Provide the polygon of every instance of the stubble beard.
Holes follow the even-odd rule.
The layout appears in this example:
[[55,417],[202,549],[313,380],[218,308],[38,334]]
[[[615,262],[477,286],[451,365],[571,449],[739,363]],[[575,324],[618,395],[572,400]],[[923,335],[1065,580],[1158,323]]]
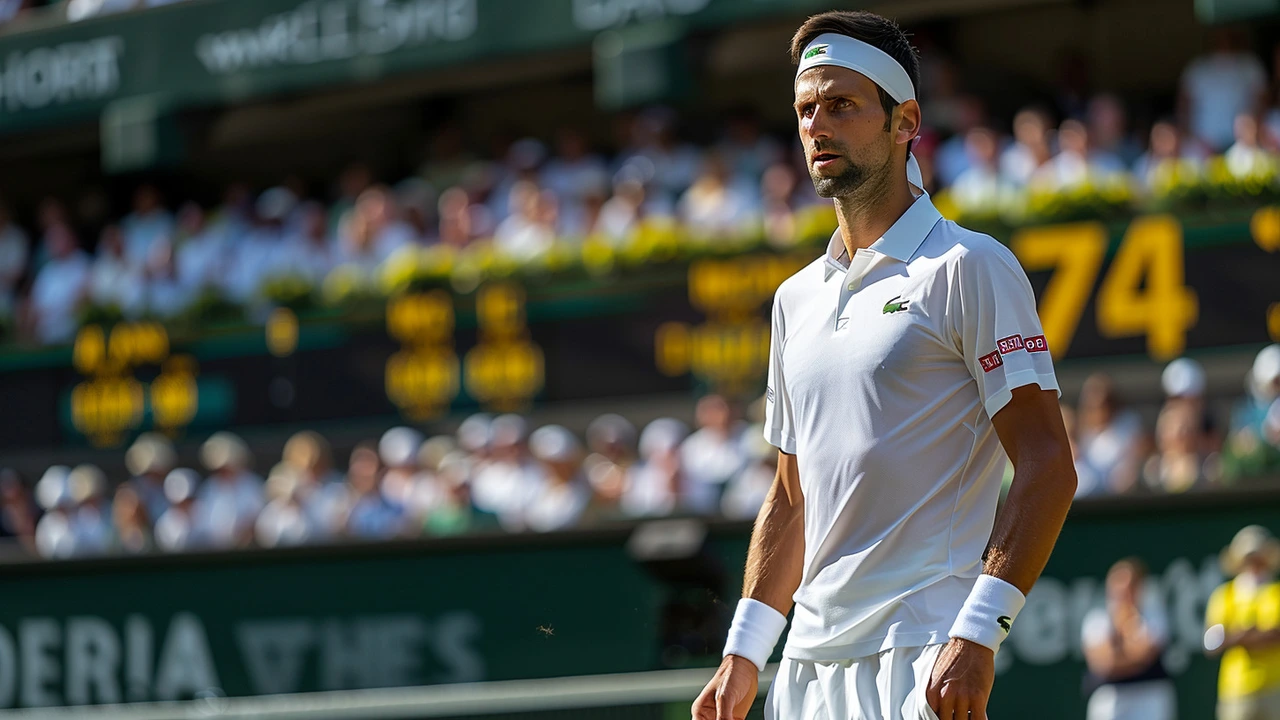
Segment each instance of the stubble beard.
[[830,199],[852,198],[860,196],[875,195],[886,186],[892,167],[891,157],[887,157],[882,165],[874,167],[859,164],[847,155],[849,166],[846,170],[836,175],[820,175],[811,165],[809,171],[816,193],[820,197]]

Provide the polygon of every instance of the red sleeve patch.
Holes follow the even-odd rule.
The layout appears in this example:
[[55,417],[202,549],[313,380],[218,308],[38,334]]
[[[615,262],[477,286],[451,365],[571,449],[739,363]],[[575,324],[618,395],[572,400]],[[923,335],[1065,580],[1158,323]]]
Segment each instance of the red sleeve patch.
[[1040,352],[1044,352],[1048,351],[1047,341],[1044,335],[1029,337],[1025,339],[1026,351],[1030,353]]
[[997,341],[997,348],[1000,353],[1005,354],[1024,348],[1024,341],[1020,334],[1015,334]]
[[988,373],[1003,365],[1003,358],[998,350],[979,358],[984,373]]

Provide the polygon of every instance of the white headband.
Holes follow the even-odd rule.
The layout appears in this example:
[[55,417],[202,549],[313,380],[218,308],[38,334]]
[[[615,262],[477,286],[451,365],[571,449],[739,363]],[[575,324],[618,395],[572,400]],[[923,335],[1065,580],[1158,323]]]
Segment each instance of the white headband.
[[[898,61],[883,51],[867,43],[848,36],[832,33],[826,33],[819,36],[806,46],[797,69],[796,78],[811,68],[824,65],[834,65],[855,71],[869,78],[899,104],[907,100],[916,98],[914,86],[907,72]],[[907,162],[908,181],[923,190],[922,174],[914,155],[909,152]]]

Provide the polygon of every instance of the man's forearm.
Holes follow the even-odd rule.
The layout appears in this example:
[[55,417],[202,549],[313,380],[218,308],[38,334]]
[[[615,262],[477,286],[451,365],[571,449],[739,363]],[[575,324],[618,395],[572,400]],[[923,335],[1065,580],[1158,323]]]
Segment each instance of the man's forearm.
[[743,596],[769,605],[784,615],[788,614],[793,602],[792,598],[801,581],[804,550],[804,511],[795,456],[779,453],[778,473],[758,516],[753,531],[744,576]]
[[1005,505],[999,514],[985,557],[984,573],[1001,579],[1013,585],[1025,595],[1029,592],[1045,567],[1063,525],[1076,489],[1076,476],[1068,448],[1049,442],[1022,457],[1015,459],[1015,472]]

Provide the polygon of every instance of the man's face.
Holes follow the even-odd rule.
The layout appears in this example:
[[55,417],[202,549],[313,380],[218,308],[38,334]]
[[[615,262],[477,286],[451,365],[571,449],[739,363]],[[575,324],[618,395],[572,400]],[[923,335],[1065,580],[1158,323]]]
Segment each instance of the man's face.
[[892,167],[893,134],[891,125],[880,102],[877,86],[862,74],[838,66],[820,66],[804,72],[795,82],[795,104],[800,138],[805,150],[806,164],[818,195],[829,198],[847,195],[857,190],[871,178],[887,178]]

